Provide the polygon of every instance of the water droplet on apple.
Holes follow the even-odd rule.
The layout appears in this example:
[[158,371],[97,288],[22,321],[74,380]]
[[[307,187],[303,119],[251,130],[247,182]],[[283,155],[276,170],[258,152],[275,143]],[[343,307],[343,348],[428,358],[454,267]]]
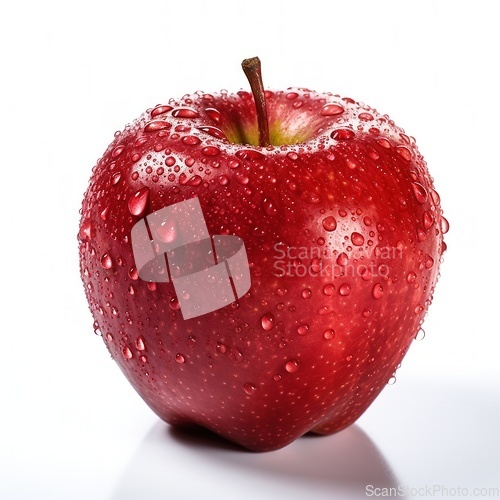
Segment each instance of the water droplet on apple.
[[110,257],[109,253],[105,253],[101,258],[101,264],[104,269],[111,269],[113,265],[113,262],[111,256]]
[[224,186],[228,185],[230,181],[229,177],[226,175],[222,175],[220,176],[219,176],[218,180],[221,185]]
[[287,156],[290,160],[295,161],[299,158],[298,154],[294,152],[290,152],[286,154],[288,155]]
[[322,223],[323,227],[326,231],[333,231],[337,228],[337,223],[335,217],[331,216],[328,216],[323,219]]
[[157,132],[163,130],[170,129],[172,125],[169,122],[161,120],[154,120],[156,121],[151,121],[146,124],[144,128],[144,132],[149,133]]
[[206,107],[205,112],[210,119],[217,123],[220,123],[222,119],[222,115],[221,114],[217,109],[213,108],[207,108]]
[[158,116],[162,114],[164,114],[173,109],[172,106],[166,105],[157,105],[151,112],[151,117],[153,118]]
[[351,235],[351,240],[354,246],[360,246],[364,244],[364,238],[360,233],[354,232]]
[[274,202],[271,197],[268,197],[264,198],[262,203],[263,205],[264,211],[266,214],[271,216],[276,214],[277,210],[276,206]]
[[114,340],[113,335],[109,332],[106,333],[106,338],[108,342],[113,342]]
[[425,337],[425,330],[422,328],[420,328],[415,336],[415,340],[420,341],[424,339]]
[[178,353],[177,353],[175,357],[175,361],[180,364],[183,364],[185,362],[185,358],[182,354]]
[[190,108],[177,108],[172,111],[172,116],[173,116],[177,118],[188,118],[192,119],[197,118],[200,116],[198,112]]
[[335,290],[335,286],[331,283],[327,284],[323,287],[323,293],[328,296],[332,296],[333,295]]
[[145,349],[145,345],[144,340],[142,336],[140,336],[136,339],[135,344],[136,348],[140,351],[144,351]]
[[427,231],[428,230],[433,226],[434,222],[434,218],[432,214],[428,211],[425,211],[423,215],[423,221],[424,227]]
[[285,370],[289,373],[294,373],[298,371],[299,369],[299,363],[297,360],[293,359],[294,360],[290,360],[285,363]]
[[393,374],[389,379],[387,383],[389,384],[387,385],[394,385],[396,382],[396,378]]
[[236,152],[236,156],[240,159],[245,160],[255,160],[264,158],[264,155],[260,152],[256,150],[248,149],[244,149],[246,150],[240,150]]
[[128,208],[131,214],[135,216],[141,216],[144,212],[146,208],[149,197],[150,189],[147,187],[143,187],[131,196],[128,202]]
[[425,258],[425,267],[428,269],[432,268],[434,264],[434,260],[431,256],[427,254]]
[[219,154],[220,153],[220,149],[214,146],[207,146],[203,148],[202,149],[202,154],[206,156],[215,156]]
[[323,335],[324,339],[329,340],[333,339],[335,335],[335,331],[332,329],[328,329],[324,331]]
[[205,126],[197,128],[199,129],[199,130],[204,132],[213,137],[215,137],[219,139],[227,139],[226,135],[219,128],[211,126]]
[[198,137],[190,135],[186,136],[184,136],[181,140],[182,143],[186,145],[192,146],[197,145],[201,143],[201,141]]
[[382,298],[383,294],[384,291],[382,286],[380,283],[376,283],[373,288],[372,291],[372,295],[374,299],[378,300]]
[[369,309],[365,309],[362,314],[365,318],[369,317],[371,314],[371,310]]
[[417,238],[419,242],[422,242],[426,240],[427,236],[427,235],[424,229],[418,228],[417,231]]
[[273,329],[275,325],[274,323],[275,319],[273,314],[271,312],[267,312],[262,316],[261,321],[261,325],[264,330],[269,331]]
[[129,269],[128,275],[130,279],[134,280],[138,280],[138,272],[136,268],[134,267],[133,267]]
[[340,253],[336,261],[337,264],[341,266],[346,266],[348,263],[349,259],[346,253],[345,252],[341,252],[343,253]]
[[120,172],[115,172],[111,178],[111,184],[114,185],[118,184],[121,178],[121,174]]
[[414,283],[417,277],[416,273],[412,272],[409,272],[407,275],[406,279],[408,283]]
[[350,294],[351,292],[351,288],[349,284],[345,283],[339,287],[339,294],[343,296],[346,296]]
[[286,99],[291,100],[296,99],[299,95],[298,93],[294,92],[288,92],[286,95]]
[[403,146],[398,146],[396,149],[397,153],[404,159],[408,161],[410,161],[412,157],[412,153],[411,152],[407,147]]
[[321,115],[326,116],[333,116],[338,115],[344,113],[344,107],[339,104],[332,103],[324,105],[321,111]]
[[358,116],[360,120],[365,121],[372,121],[374,118],[372,114],[367,112],[363,112],[358,115]]
[[273,376],[273,380],[277,382],[277,381],[281,380],[282,376],[279,374],[277,374]]
[[299,325],[299,326],[297,329],[298,334],[302,336],[307,334],[309,330],[309,325],[307,324],[301,324],[303,325]]
[[442,234],[446,234],[449,230],[449,223],[447,219],[443,216],[441,216],[441,224],[440,222]]
[[428,195],[427,191],[424,186],[423,187],[420,183],[414,182],[412,184],[412,189],[415,196],[418,202],[423,204],[427,201]]
[[249,383],[245,383],[243,386],[244,392],[248,395],[252,395],[256,392],[257,388],[253,384]]
[[307,288],[303,289],[305,290],[302,290],[301,294],[304,299],[308,299],[312,296],[312,292],[311,289]]
[[243,354],[242,353],[239,349],[235,347],[231,347],[229,351],[229,356],[232,361],[236,363],[238,363],[242,362],[243,358]]
[[347,362],[349,362],[353,359],[353,355],[347,355],[345,359],[346,359]]
[[112,154],[111,154],[113,158],[116,158],[122,154],[125,148],[126,147],[122,145],[118,145],[113,149]]
[[129,348],[128,346],[125,346],[122,351],[123,355],[124,355],[125,359],[130,360],[133,356],[132,352]]
[[220,342],[219,341],[216,345],[216,350],[218,353],[225,354],[227,351],[227,346],[224,344]]
[[391,147],[391,143],[385,138],[379,138],[378,140],[377,138],[377,143],[382,147],[386,149],[392,148]]
[[135,290],[133,286],[131,285],[130,284],[127,288],[127,290],[130,295],[134,295],[135,294]]
[[431,190],[431,197],[433,201],[436,206],[440,206],[440,197],[436,190]]
[[82,241],[91,241],[92,237],[93,230],[92,229],[92,224],[90,220],[91,219],[84,221],[81,226],[79,233],[79,236]]
[[355,137],[355,133],[353,130],[349,129],[336,129],[338,130],[334,130],[331,134],[331,138],[337,140],[349,140]]

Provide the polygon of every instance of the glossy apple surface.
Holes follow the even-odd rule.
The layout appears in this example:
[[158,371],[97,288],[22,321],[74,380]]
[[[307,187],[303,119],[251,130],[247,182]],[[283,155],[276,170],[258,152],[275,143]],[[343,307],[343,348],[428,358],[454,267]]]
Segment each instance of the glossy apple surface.
[[[296,88],[266,93],[271,146],[259,147],[254,97],[249,92],[188,95],[149,110],[119,133],[95,167],[83,203],[79,237],[81,274],[95,327],[121,370],[149,406],[163,419],[173,425],[201,425],[245,447],[260,451],[281,448],[306,432],[333,433],[350,425],[363,413],[390,380],[420,328],[435,286],[447,227],[431,177],[412,137],[408,136],[385,115],[350,99]],[[251,288],[242,298],[227,307],[184,321],[172,283],[145,282],[139,278],[132,253],[131,229],[141,218],[163,207],[198,197],[211,235],[236,235],[244,241],[250,266]]]

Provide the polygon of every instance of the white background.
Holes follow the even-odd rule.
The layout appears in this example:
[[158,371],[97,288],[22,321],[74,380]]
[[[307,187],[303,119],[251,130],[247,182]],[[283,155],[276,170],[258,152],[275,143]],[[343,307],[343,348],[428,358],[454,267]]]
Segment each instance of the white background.
[[[500,44],[495,1],[363,1],[299,2],[165,1],[151,2],[4,2],[0,8],[0,107],[1,308],[0,499],[86,499],[99,500],[203,498],[364,498],[366,485],[398,486],[421,487],[500,487],[500,359],[498,233],[500,81],[498,66]],[[415,342],[397,375],[397,384],[386,389],[357,425],[337,436],[303,439],[276,453],[249,455],[206,435],[194,436],[174,432],[160,422],[129,386],[92,330],[92,322],[79,278],[76,239],[79,206],[93,165],[117,131],[151,105],[195,91],[237,90],[246,85],[239,61],[255,54],[262,58],[266,87],[279,88],[295,85],[347,95],[376,107],[414,135],[434,177],[451,230],[446,238],[449,247],[434,300],[425,324],[426,340]]]

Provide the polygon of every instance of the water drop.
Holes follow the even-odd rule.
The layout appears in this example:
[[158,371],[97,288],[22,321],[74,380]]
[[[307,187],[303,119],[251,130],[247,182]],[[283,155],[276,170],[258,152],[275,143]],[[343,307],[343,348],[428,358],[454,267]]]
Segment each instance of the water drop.
[[279,374],[277,374],[273,376],[273,380],[277,382],[277,381],[281,380],[282,376]]
[[327,284],[323,287],[323,293],[328,296],[332,296],[335,290],[335,286],[331,283]]
[[337,228],[337,223],[335,217],[331,216],[328,216],[323,219],[322,223],[323,227],[326,231],[333,231]]
[[115,172],[111,178],[111,184],[114,185],[118,184],[121,178],[121,174],[120,172]]
[[225,344],[218,342],[216,346],[217,353],[218,352],[222,354],[225,354],[227,351],[227,346]]
[[431,256],[427,254],[425,258],[425,267],[428,269],[432,268],[434,264],[434,260]]
[[136,339],[135,344],[136,348],[140,351],[144,351],[145,349],[145,345],[144,340],[142,336],[140,336]]
[[222,119],[222,115],[221,114],[217,109],[213,108],[207,108],[206,107],[205,112],[211,120],[212,120],[217,123],[220,123]]
[[219,139],[227,139],[226,135],[219,128],[211,126],[203,126],[205,127],[200,127],[198,128],[199,130],[204,132],[213,137],[215,137]]
[[245,383],[243,386],[244,392],[248,395],[253,395],[257,389],[253,384],[249,383]]
[[126,359],[128,360],[132,358],[133,356],[132,352],[129,348],[128,346],[125,346],[122,351],[125,358]]
[[425,241],[427,237],[427,233],[423,229],[419,228],[417,230],[417,238],[419,242],[421,242]]
[[264,158],[264,155],[260,152],[256,150],[246,149],[244,150],[240,150],[236,152],[236,156],[240,159],[245,160],[255,160],[259,159]]
[[273,200],[269,197],[265,197],[267,198],[264,198],[262,204],[263,204],[264,212],[268,215],[274,215],[277,213],[277,209],[275,204]]
[[160,120],[155,120],[157,121],[152,121],[148,122],[144,128],[144,132],[149,133],[151,133],[159,131],[168,129],[172,126],[169,122]]
[[358,117],[359,117],[360,120],[365,121],[372,121],[374,118],[372,114],[371,113],[363,112],[364,113],[360,113]]
[[146,208],[149,197],[150,189],[147,187],[143,187],[131,196],[128,202],[128,208],[131,214],[135,216],[141,216],[144,212]]
[[110,332],[107,332],[106,334],[106,338],[108,342],[112,342],[114,341],[113,336]]
[[365,318],[369,317],[371,314],[371,310],[369,309],[365,309],[362,314]]
[[354,246],[360,246],[364,244],[364,238],[360,233],[354,232],[351,235],[351,240]]
[[433,226],[434,222],[434,218],[432,214],[428,211],[425,211],[423,215],[423,221],[424,227],[427,231],[428,230]]
[[372,295],[374,299],[378,300],[382,298],[383,294],[383,288],[381,284],[380,283],[376,283],[373,288],[372,291]]
[[377,138],[377,143],[382,147],[386,149],[392,148],[391,147],[391,145],[389,141],[385,138],[379,138],[378,140]]
[[287,156],[290,160],[295,161],[299,158],[298,154],[294,152],[290,152],[286,154],[288,155]]
[[331,138],[337,140],[348,140],[352,139],[355,135],[354,131],[350,129],[337,129],[331,133]]
[[305,324],[301,324],[297,329],[298,334],[302,336],[307,334],[309,330],[309,325]]
[[228,185],[230,181],[229,177],[226,175],[222,175],[220,176],[219,176],[218,180],[221,185],[224,186]]
[[196,136],[188,135],[189,136],[184,136],[181,140],[182,143],[186,145],[192,146],[200,144],[201,140],[197,137]]
[[338,115],[344,113],[344,107],[339,104],[332,103],[324,105],[321,111],[321,115],[326,116],[333,116]]
[[336,263],[341,266],[346,266],[348,263],[349,259],[346,253],[345,252],[341,252],[337,258]]
[[202,154],[206,156],[215,156],[219,154],[220,152],[219,148],[218,148],[214,146],[207,146],[202,149]]
[[120,145],[114,148],[112,152],[112,157],[115,158],[116,158],[122,154],[126,146]]
[[339,294],[343,296],[346,296],[350,294],[351,292],[351,288],[349,284],[345,283],[339,287]]
[[299,369],[299,362],[296,360],[290,360],[285,363],[285,370],[289,373],[294,373],[298,371]]
[[393,374],[389,379],[387,383],[389,384],[387,385],[394,385],[396,382],[396,378]]
[[182,354],[178,353],[177,353],[175,357],[176,362],[180,364],[183,364],[185,362],[185,358]]
[[176,117],[177,118],[191,118],[189,119],[198,118],[200,116],[198,112],[190,108],[177,108],[172,111],[172,116]]
[[415,196],[418,202],[423,204],[427,201],[428,195],[428,194],[424,186],[416,182],[412,182],[412,189]]
[[269,331],[273,329],[275,325],[274,323],[275,319],[273,313],[269,312],[263,315],[261,319],[261,325],[264,330]]
[[345,356],[347,357],[345,358],[347,362],[349,362],[353,359],[353,355],[347,355],[349,356]]
[[110,257],[109,253],[105,253],[101,258],[101,264],[104,269],[111,269],[113,265],[113,262],[111,256]]
[[408,161],[410,161],[412,157],[412,153],[411,152],[407,147],[403,146],[398,146],[396,149],[397,153],[404,159]]
[[326,340],[330,340],[334,338],[335,335],[335,331],[332,329],[328,329],[324,331],[323,336]]
[[81,228],[80,226],[79,236],[82,241],[90,241],[92,238],[92,224],[90,220],[86,220],[86,221],[82,223]]
[[446,234],[449,230],[449,223],[447,219],[443,216],[441,216],[441,222],[440,222],[442,234]]
[[166,105],[157,105],[151,112],[151,117],[153,118],[158,116],[162,114],[164,114],[173,109],[172,106]]
[[412,272],[409,272],[407,275],[406,279],[408,283],[414,283],[417,277],[416,273]]
[[243,355],[241,351],[237,348],[235,347],[231,347],[229,351],[229,355],[232,361],[236,363],[239,363],[243,361]]
[[296,99],[299,95],[298,93],[294,92],[288,92],[286,95],[286,99],[291,100]]
[[416,339],[414,340],[420,341],[424,339],[425,337],[425,330],[422,328],[420,328],[416,334],[414,338]]

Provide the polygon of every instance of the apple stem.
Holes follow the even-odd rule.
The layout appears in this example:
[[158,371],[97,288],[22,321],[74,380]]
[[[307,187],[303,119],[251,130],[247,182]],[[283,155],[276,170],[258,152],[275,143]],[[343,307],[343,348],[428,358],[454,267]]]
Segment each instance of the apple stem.
[[253,57],[242,60],[242,68],[249,82],[254,99],[256,110],[259,133],[259,146],[265,147],[270,145],[269,128],[266,100],[262,77],[261,64],[259,57]]

